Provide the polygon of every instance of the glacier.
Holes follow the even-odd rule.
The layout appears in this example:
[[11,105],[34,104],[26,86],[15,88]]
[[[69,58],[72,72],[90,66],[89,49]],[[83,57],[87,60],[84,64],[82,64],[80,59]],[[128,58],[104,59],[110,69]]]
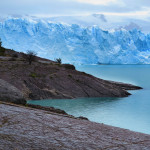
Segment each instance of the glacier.
[[122,28],[118,30],[107,30],[101,29],[100,25],[86,26],[75,24],[70,24],[64,23],[54,22],[47,20],[41,20],[43,19],[36,20],[28,18],[8,18],[0,22],[0,37],[2,41],[3,46],[7,48],[15,50],[19,52],[25,52],[28,50],[32,50],[37,52],[38,56],[49,59],[54,60],[57,58],[61,58],[63,63],[80,64],[150,64],[150,33],[144,33],[136,28],[129,30]]

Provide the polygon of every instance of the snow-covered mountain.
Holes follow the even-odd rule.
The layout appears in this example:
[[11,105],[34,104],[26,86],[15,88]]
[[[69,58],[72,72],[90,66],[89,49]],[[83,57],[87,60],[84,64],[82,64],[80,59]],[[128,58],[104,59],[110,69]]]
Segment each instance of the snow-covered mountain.
[[[68,22],[62,23],[62,20],[60,24],[57,20],[58,18],[45,19],[29,18],[24,19],[22,18],[11,18],[7,19],[3,19],[0,23],[0,37],[3,43],[3,46],[7,48],[13,49],[17,51],[25,52],[28,50],[33,50],[37,52],[39,56],[50,59],[61,58],[64,63],[89,64],[94,64],[98,63],[107,64],[150,64],[150,34],[143,33],[140,28],[136,23],[131,23],[123,27],[118,27],[118,29],[108,30],[101,29],[100,25],[93,26],[80,24],[72,24]],[[95,14],[91,17],[98,18],[102,24],[107,23],[107,19],[102,15],[97,15]]]

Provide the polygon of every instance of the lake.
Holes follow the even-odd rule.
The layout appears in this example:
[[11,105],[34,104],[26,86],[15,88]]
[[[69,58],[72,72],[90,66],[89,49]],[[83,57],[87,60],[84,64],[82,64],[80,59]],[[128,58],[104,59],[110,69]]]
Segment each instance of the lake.
[[76,67],[77,70],[86,72],[100,78],[116,81],[122,82],[129,83],[143,87],[143,90],[129,91],[132,95],[128,97],[122,98],[82,98],[70,100],[52,100],[28,101],[28,103],[40,105],[45,106],[52,106],[56,108],[63,109],[69,114],[76,116],[76,117],[81,116],[87,117],[90,120],[95,122],[102,123],[118,127],[129,129],[131,130],[150,134],[150,65],[81,65]]

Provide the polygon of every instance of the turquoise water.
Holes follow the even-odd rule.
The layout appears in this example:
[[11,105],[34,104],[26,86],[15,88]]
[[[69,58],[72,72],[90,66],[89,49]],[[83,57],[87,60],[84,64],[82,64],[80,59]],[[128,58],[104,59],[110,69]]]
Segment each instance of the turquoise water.
[[105,79],[124,82],[134,84],[140,86],[144,88],[143,90],[133,91],[129,92],[133,94],[131,96],[124,98],[84,98],[69,100],[55,100],[29,101],[29,103],[36,104],[44,106],[51,106],[65,110],[68,113],[75,116],[84,116],[95,122],[104,123],[110,125],[128,129],[135,131],[146,133],[150,134],[150,65],[85,65],[81,66],[76,66],[77,70],[84,71],[98,77]]

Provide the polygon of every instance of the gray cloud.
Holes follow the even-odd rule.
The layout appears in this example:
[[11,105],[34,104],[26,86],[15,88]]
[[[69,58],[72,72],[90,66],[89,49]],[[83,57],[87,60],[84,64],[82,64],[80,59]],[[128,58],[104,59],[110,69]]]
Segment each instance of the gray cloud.
[[105,16],[106,15],[100,14],[93,14],[93,16],[103,21],[103,22],[107,22],[107,20]]

